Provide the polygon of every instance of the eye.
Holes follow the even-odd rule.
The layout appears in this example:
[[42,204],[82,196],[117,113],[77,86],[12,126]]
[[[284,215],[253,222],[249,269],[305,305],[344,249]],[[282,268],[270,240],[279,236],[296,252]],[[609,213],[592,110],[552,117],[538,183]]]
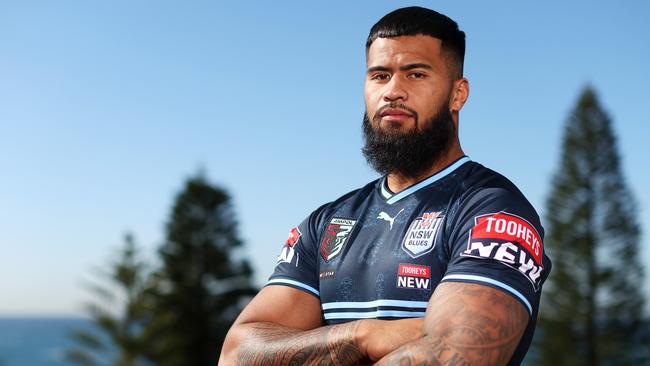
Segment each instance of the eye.
[[426,77],[427,76],[423,73],[419,72],[413,72],[408,75],[409,78],[414,79],[422,79]]
[[390,75],[387,73],[375,73],[370,76],[370,79],[373,80],[381,81],[385,81],[390,79]]

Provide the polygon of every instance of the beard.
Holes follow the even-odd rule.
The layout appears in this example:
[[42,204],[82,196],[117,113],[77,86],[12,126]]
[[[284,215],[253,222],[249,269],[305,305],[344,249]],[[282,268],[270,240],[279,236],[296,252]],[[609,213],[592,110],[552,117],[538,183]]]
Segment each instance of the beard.
[[456,132],[451,113],[444,104],[435,115],[420,126],[417,113],[411,109],[398,103],[392,103],[381,108],[399,108],[408,110],[412,113],[415,120],[415,127],[410,131],[404,133],[397,130],[391,132],[390,127],[386,130],[373,126],[379,126],[381,118],[380,114],[381,109],[376,112],[372,124],[366,111],[363,120],[363,131],[365,144],[362,151],[369,165],[381,174],[399,174],[407,178],[419,178],[438,161],[442,159],[450,149],[455,138]]

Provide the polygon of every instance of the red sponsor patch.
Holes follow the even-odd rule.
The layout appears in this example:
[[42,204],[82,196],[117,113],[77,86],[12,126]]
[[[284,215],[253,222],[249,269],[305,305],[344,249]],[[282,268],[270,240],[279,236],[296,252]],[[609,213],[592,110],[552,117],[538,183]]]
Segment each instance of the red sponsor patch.
[[285,243],[287,246],[291,247],[295,245],[299,239],[301,235],[301,233],[297,227],[294,227],[290,232],[287,239]]
[[540,236],[536,229],[529,222],[522,218],[505,212],[496,213],[480,216],[475,219],[475,225],[471,232],[471,241],[475,240],[490,239],[501,240],[518,243],[524,249],[528,252],[538,265],[541,265],[542,259],[543,244]]
[[403,276],[417,277],[424,278],[431,278],[431,272],[430,267],[421,265],[407,264],[399,263],[398,275]]

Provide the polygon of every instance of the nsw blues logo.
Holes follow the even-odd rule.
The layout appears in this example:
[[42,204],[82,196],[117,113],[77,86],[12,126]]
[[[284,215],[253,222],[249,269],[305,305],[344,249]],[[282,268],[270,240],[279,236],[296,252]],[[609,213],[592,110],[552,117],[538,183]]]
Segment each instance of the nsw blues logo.
[[320,252],[321,256],[325,262],[329,262],[340,254],[346,243],[357,221],[355,220],[340,218],[332,218],[325,230],[320,247]]
[[402,243],[402,249],[413,258],[416,258],[432,251],[435,246],[437,234],[444,218],[441,212],[426,212],[421,216],[412,221]]

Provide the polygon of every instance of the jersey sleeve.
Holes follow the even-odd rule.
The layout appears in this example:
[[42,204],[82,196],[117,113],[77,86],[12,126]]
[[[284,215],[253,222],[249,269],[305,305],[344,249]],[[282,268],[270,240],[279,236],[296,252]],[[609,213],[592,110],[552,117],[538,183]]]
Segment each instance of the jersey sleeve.
[[317,253],[318,223],[322,208],[315,211],[298,226],[292,229],[279,255],[276,260],[276,265],[273,273],[268,280],[267,285],[280,285],[289,286],[304,291],[317,297],[320,298],[319,287]]
[[539,300],[539,291],[550,267],[543,251],[543,231],[537,214],[528,201],[518,192],[512,192],[503,188],[485,188],[461,201],[456,212],[448,223],[449,233],[447,244],[450,257],[446,273],[441,282],[467,282],[484,284],[507,292],[523,303],[531,314],[536,313]]

